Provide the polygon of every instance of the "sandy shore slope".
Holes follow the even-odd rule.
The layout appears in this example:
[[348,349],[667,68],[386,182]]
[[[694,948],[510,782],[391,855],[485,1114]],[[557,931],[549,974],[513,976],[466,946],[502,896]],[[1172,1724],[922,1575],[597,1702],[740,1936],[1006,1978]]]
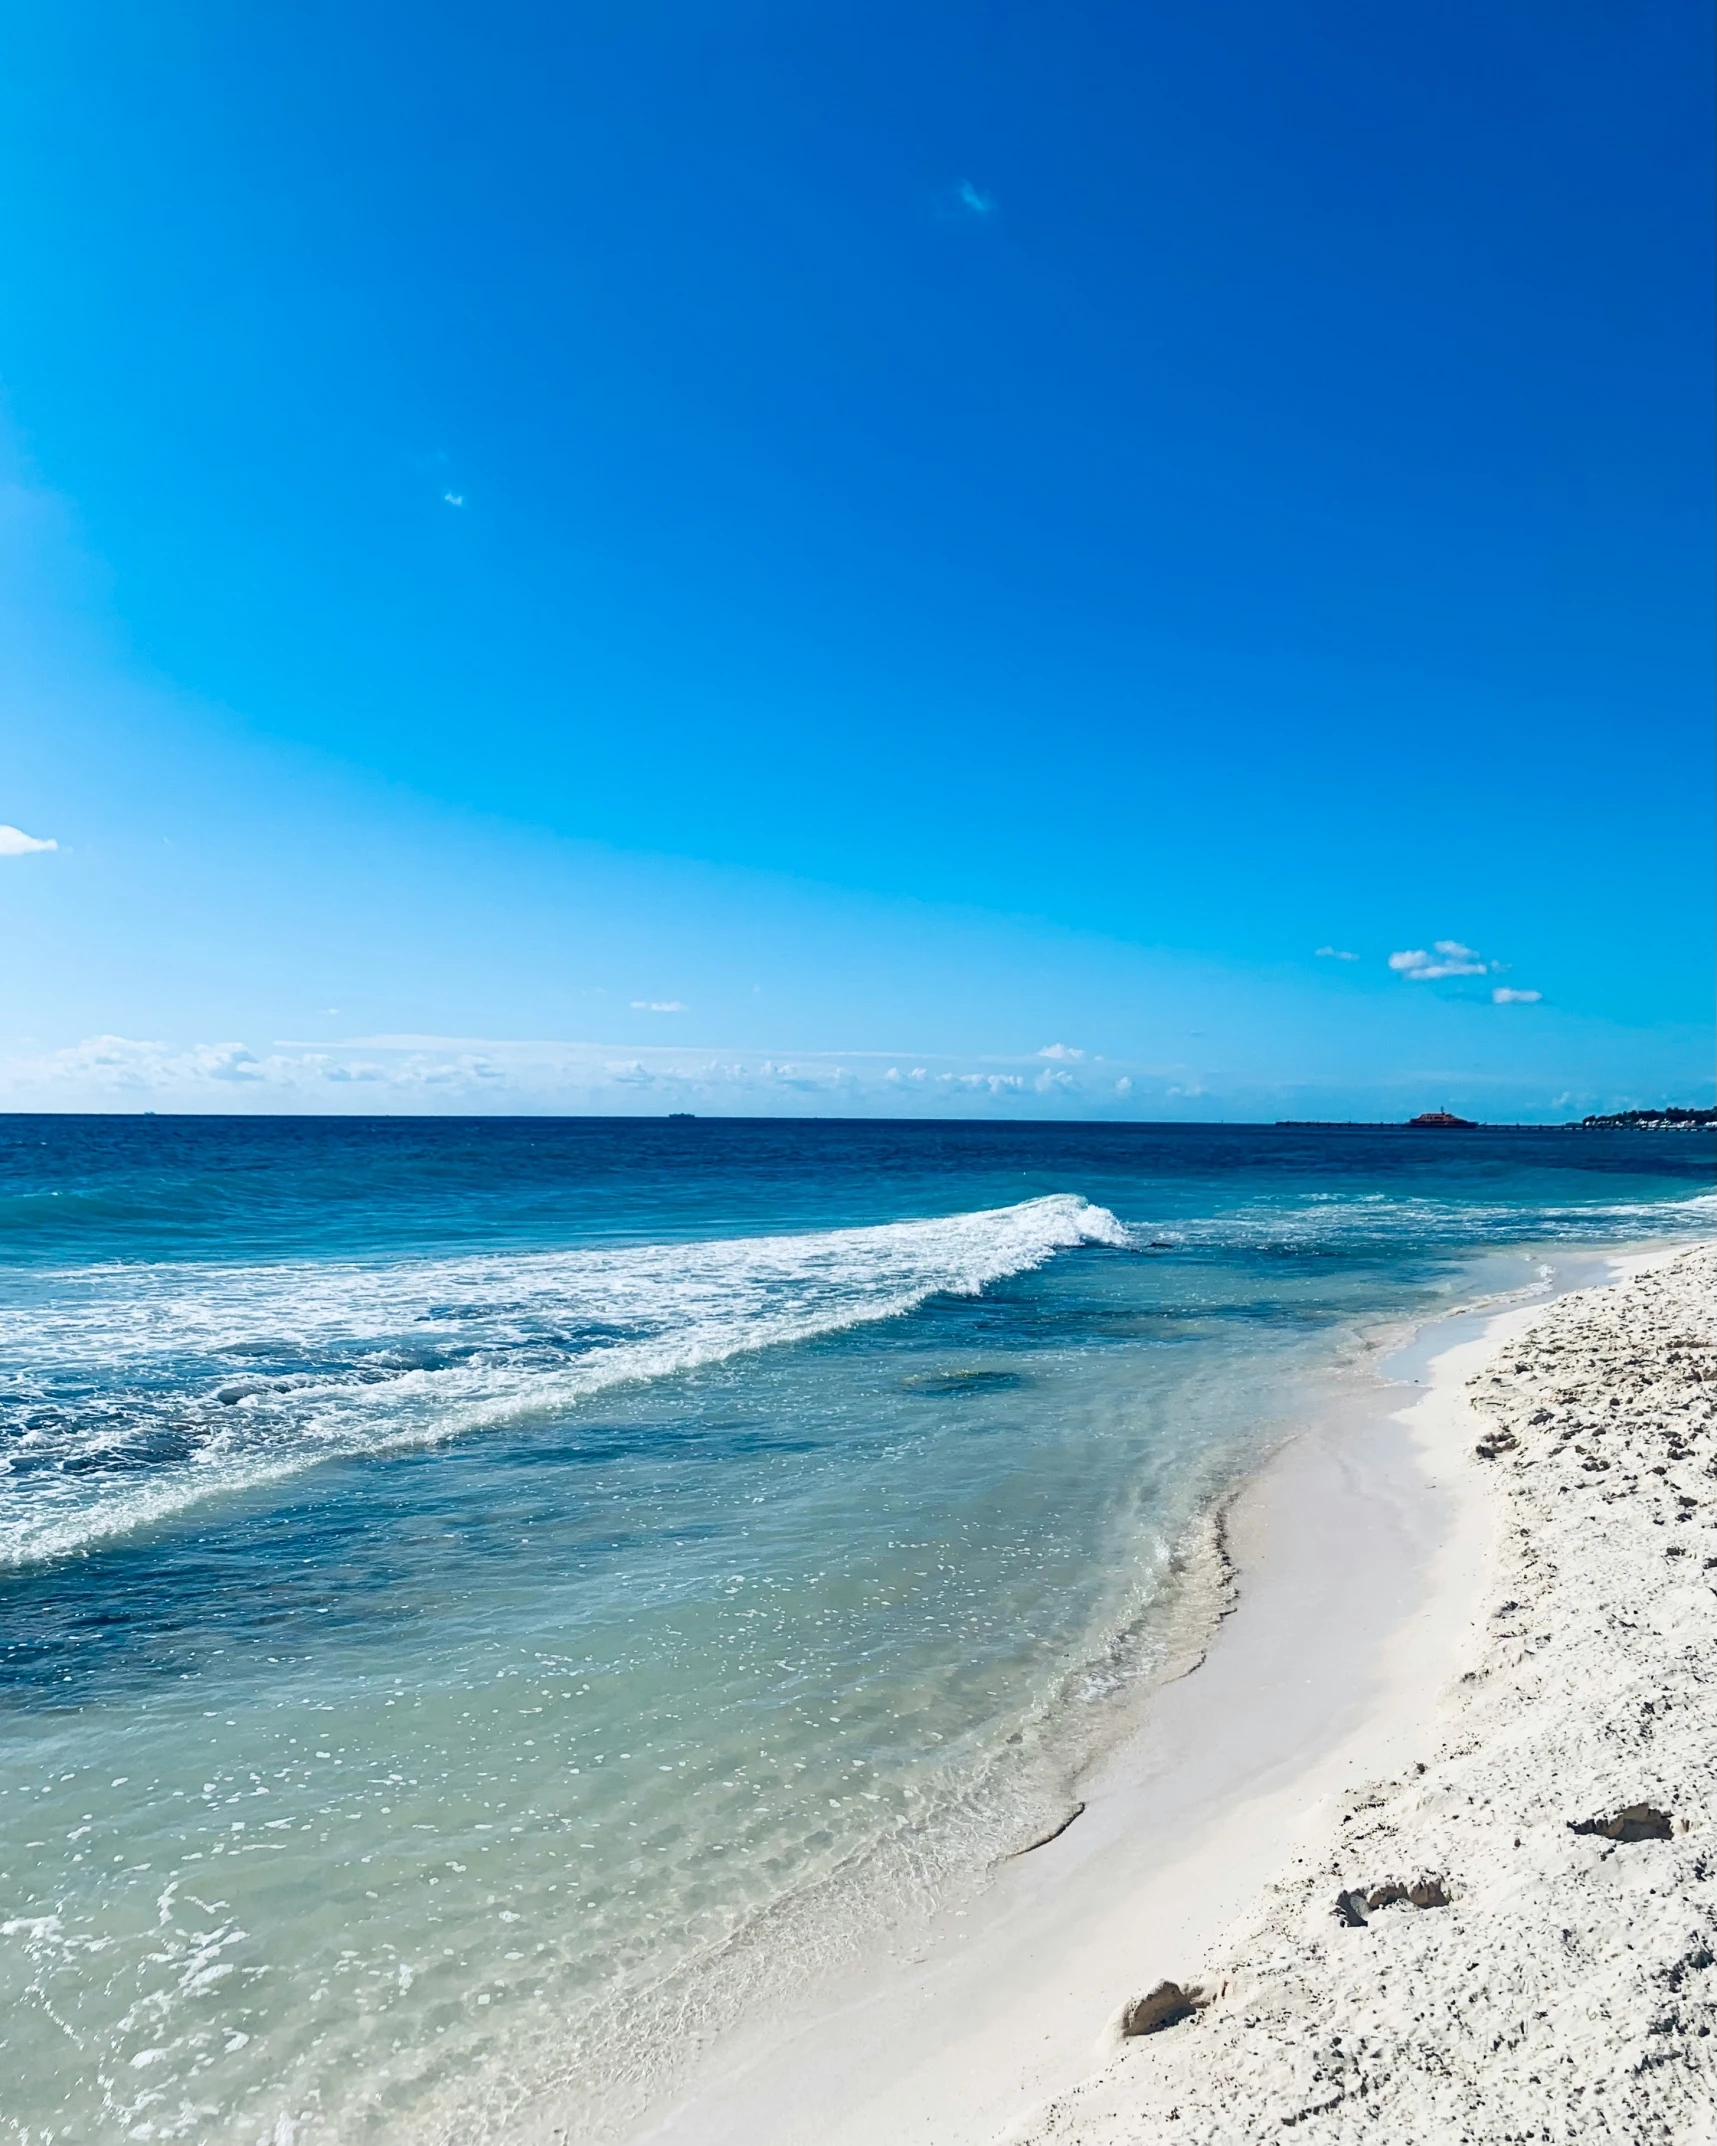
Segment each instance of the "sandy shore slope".
[[1198,1958],[1139,1960],[1144,1974],[1197,1985],[1202,2004],[1172,2024],[1126,2039],[1108,2068],[1042,2105],[1007,2133],[1020,2146],[1246,2146],[1247,2141],[1492,2142],[1621,2140],[1695,2145],[1717,2135],[1717,1248],[1703,1246],[1616,1286],[1561,1298],[1471,1379],[1470,1468],[1490,1484],[1503,1515],[1481,1642],[1426,1732],[1422,1756],[1388,1778],[1332,1799],[1298,1857]]

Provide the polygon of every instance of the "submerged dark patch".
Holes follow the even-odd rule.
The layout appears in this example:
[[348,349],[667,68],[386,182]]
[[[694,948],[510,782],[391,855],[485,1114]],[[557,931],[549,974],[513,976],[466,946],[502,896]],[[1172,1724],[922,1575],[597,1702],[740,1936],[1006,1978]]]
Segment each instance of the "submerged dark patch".
[[1010,1371],[973,1369],[913,1374],[901,1381],[903,1390],[934,1397],[961,1397],[1021,1389],[1029,1383],[1023,1374]]

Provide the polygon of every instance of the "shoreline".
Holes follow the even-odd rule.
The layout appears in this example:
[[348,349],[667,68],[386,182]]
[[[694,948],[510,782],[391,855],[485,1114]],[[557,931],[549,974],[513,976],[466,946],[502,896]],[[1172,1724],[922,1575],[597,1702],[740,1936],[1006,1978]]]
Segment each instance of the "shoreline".
[[1172,2030],[1131,2039],[1105,2070],[1054,2096],[1009,2129],[1014,2146],[1119,2146],[1171,2135],[1184,2146],[1260,2146],[1289,2128],[1310,2142],[1383,2138],[1408,2146],[1614,2139],[1632,2146],[1710,2146],[1717,2132],[1717,1888],[1710,1847],[1717,1814],[1716,1648],[1717,1244],[1623,1262],[1616,1285],[1559,1298],[1514,1346],[1491,1351],[1467,1383],[1481,1434],[1464,1468],[1488,1489],[1496,1545],[1479,1633],[1460,1676],[1433,1695],[1422,1756],[1356,1785],[1310,1827],[1301,1851],[1201,1957],[1201,2003],[1176,2007]]
[[1436,1701],[1473,1650],[1497,1548],[1501,1506],[1466,1463],[1476,1436],[1466,1382],[1503,1342],[1537,1324],[1564,1296],[1674,1260],[1686,1247],[1655,1244],[1588,1256],[1552,1295],[1439,1315],[1379,1358],[1380,1380],[1413,1390],[1378,1420],[1385,1394],[1287,1440],[1225,1501],[1220,1522],[1237,1577],[1197,1667],[1156,1688],[1128,1736],[1079,1782],[1080,1812],[1031,1848],[996,1865],[980,1898],[932,1923],[906,1956],[871,1962],[843,1996],[812,1992],[798,2016],[742,2026],[701,2056],[673,2105],[627,2135],[638,2146],[791,2146],[814,2134],[822,2146],[983,2146],[1001,2136],[1036,2137],[1030,2112],[1066,2095],[1124,2047],[1114,2021],[1126,2002],[1162,1980],[1191,1980],[1203,1955],[1359,1782],[1412,1764],[1433,1734]]

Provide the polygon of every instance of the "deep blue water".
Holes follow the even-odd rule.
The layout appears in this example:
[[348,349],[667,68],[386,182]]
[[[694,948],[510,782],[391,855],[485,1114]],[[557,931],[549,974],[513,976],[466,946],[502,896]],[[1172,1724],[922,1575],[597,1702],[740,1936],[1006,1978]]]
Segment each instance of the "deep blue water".
[[1578,1248],[1712,1229],[1713,1141],[1701,1135],[742,1121],[35,1119],[0,1119],[0,2050],[19,2082],[17,2118],[65,2142],[114,2136],[470,2140],[550,2110],[594,2139],[650,2090],[660,2017],[719,2023],[827,1948],[962,1886],[1060,1794],[1162,1642],[1182,1553],[1213,1493],[1323,1394],[1360,1337],[1488,1292],[1532,1288]]
[[[1303,1199],[1432,1200],[1450,1212],[1434,1226],[1438,1244],[1458,1250],[1466,1220],[1491,1237],[1519,1218],[1648,1203],[1711,1190],[1713,1153],[1710,1135],[1542,1131],[1423,1132],[1246,1127],[734,1120],[378,1119],[0,1116],[0,1258],[10,1265],[171,1259],[236,1260],[523,1248],[851,1226],[1004,1205],[1055,1191],[1176,1213]],[[1409,1259],[1425,1247],[1396,1235],[1395,1250]]]

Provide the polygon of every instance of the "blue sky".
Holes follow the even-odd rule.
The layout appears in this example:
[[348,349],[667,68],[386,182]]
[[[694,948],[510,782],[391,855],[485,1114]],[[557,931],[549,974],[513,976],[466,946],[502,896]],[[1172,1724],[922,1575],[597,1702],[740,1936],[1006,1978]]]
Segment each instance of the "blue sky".
[[1710,18],[1703,4],[1085,5],[560,6],[57,4],[9,10],[0,78],[0,615],[7,705],[0,820],[48,850],[1,836],[0,1107],[826,1109],[1181,1116],[1382,1115],[1435,1103],[1520,1118],[1711,1093]]

